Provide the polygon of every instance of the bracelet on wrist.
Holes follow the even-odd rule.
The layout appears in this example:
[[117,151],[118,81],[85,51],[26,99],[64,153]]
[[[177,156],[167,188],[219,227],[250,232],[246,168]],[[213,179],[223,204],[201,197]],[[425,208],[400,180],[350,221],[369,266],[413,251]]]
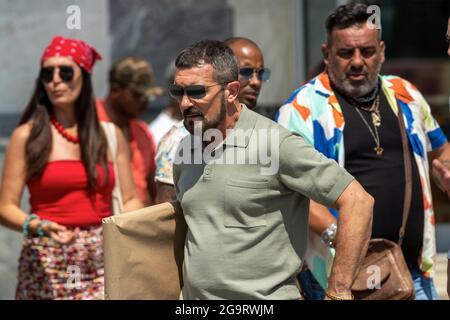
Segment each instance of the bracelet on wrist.
[[51,221],[45,220],[40,220],[38,225],[37,232],[37,233],[39,237],[43,237],[45,234],[43,230],[43,227],[44,225],[49,223]]
[[29,237],[29,226],[31,221],[36,219],[39,220],[39,218],[38,216],[34,214],[30,214],[26,219],[23,224],[22,229],[23,234],[25,237]]
[[337,225],[333,223],[324,231],[322,232],[321,237],[321,242],[325,244],[331,248],[334,248],[334,239],[336,235],[337,229]]
[[336,294],[333,294],[327,291],[325,294],[329,299],[334,300],[354,300],[354,298],[353,294],[350,294],[351,297],[350,298],[344,297],[340,295]]

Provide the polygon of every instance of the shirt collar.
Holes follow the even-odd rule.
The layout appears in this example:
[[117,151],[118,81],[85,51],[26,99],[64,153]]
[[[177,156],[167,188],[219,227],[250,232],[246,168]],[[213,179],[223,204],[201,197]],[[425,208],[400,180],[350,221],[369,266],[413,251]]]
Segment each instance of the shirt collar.
[[[215,149],[219,148],[223,145],[231,147],[235,147],[246,148],[248,145],[256,123],[256,118],[254,115],[253,117],[254,111],[248,109],[245,104],[240,103],[242,108],[240,113],[239,118],[235,125],[234,129],[229,129],[230,133],[223,142],[218,145]],[[197,143],[190,143],[190,149],[194,150],[202,147],[202,143],[195,141]],[[243,132],[247,133],[251,129],[250,134],[243,136],[242,135]],[[198,139],[190,134],[190,138]]]
[[[248,145],[256,123],[256,119],[257,119],[254,115],[255,112],[247,108],[246,105],[241,103],[242,108],[240,114],[239,118],[235,126],[231,131],[231,133],[225,138],[224,144],[227,146],[246,148]],[[244,136],[240,135],[243,133],[248,133],[249,129],[251,133]]]
[[[335,121],[338,128],[342,128],[344,124],[344,120],[341,107],[337,98],[333,90],[332,89],[329,77],[327,73],[323,72],[318,76],[314,82],[314,89],[317,94],[321,95],[326,98],[328,104],[332,106],[335,111],[334,116]],[[392,84],[381,76],[380,75],[381,83],[381,89],[385,94],[390,105],[394,112],[397,113],[397,109],[395,95]]]

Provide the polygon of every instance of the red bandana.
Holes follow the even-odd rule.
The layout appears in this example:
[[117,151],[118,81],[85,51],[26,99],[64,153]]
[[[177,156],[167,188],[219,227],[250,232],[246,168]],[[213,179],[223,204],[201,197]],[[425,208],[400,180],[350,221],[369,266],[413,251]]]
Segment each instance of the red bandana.
[[52,57],[71,57],[78,65],[84,69],[89,73],[91,73],[96,60],[101,60],[102,56],[92,47],[81,40],[65,38],[60,36],[55,36],[45,50],[42,56],[41,61],[41,67],[45,59]]

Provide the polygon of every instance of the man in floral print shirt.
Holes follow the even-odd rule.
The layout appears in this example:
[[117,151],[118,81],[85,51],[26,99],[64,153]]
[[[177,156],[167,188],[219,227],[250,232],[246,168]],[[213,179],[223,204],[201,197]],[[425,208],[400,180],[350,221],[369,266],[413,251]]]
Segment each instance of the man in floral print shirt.
[[[375,199],[372,238],[383,238],[397,242],[402,218],[405,179],[401,138],[397,115],[399,107],[403,112],[413,163],[413,194],[406,232],[402,247],[403,252],[415,284],[416,299],[437,299],[437,294],[432,280],[435,243],[434,216],[430,186],[429,161],[433,164],[433,176],[443,191],[450,195],[450,145],[431,113],[430,107],[416,87],[407,81],[395,76],[381,76],[379,72],[384,60],[385,45],[381,38],[381,30],[371,24],[367,6],[360,4],[350,4],[337,7],[326,20],[327,43],[322,46],[326,71],[295,91],[278,112],[277,121],[287,128],[304,136],[315,148],[347,169]],[[310,228],[318,234],[326,233],[330,226],[336,223],[336,213],[312,201],[310,208]]]

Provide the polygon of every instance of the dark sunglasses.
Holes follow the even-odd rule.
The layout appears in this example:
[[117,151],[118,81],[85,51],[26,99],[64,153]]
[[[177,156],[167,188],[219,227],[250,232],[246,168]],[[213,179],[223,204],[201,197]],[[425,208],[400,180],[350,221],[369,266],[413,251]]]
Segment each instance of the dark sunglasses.
[[265,82],[269,80],[271,72],[270,69],[266,68],[257,69],[246,67],[242,68],[240,68],[239,73],[240,76],[245,80],[250,80],[255,72],[257,75],[258,79]]
[[189,98],[194,99],[200,99],[206,96],[206,89],[214,86],[223,85],[227,83],[227,82],[224,83],[219,83],[208,86],[198,85],[194,85],[183,87],[179,85],[173,84],[169,85],[169,90],[170,96],[177,100],[181,100],[183,97],[185,93]]
[[[64,66],[59,66],[59,75],[60,79],[64,82],[69,82],[73,79],[74,75],[74,70],[72,66],[66,66],[62,65]],[[46,83],[51,83],[49,82],[53,81],[55,67],[43,67],[40,72],[39,78]]]

